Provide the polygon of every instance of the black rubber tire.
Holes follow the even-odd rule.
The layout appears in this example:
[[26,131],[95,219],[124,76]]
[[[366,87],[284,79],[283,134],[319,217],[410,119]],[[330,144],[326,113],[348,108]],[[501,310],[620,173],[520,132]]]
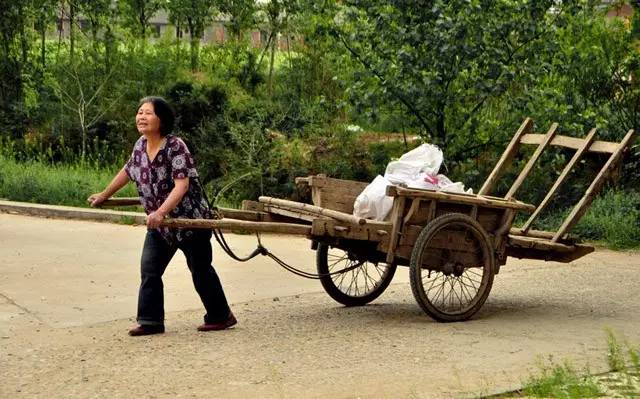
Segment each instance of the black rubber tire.
[[[410,283],[414,297],[423,310],[432,318],[441,322],[454,322],[467,320],[479,310],[487,299],[493,283],[495,268],[495,259],[493,247],[490,238],[481,225],[475,220],[466,215],[457,213],[452,213],[437,217],[422,230],[415,243],[410,260]],[[441,270],[425,268],[423,262],[430,262],[425,256],[426,248],[441,254],[442,259],[446,259],[449,265],[453,265],[462,252],[430,248],[433,237],[447,238],[442,235],[455,230],[459,234],[463,231],[467,239],[473,239],[477,248],[474,253],[482,262],[476,267],[464,267],[459,261],[459,276]],[[447,309],[447,300],[451,306],[457,297],[460,302],[460,309],[455,310]],[[442,278],[442,284],[434,285],[438,278]],[[462,299],[469,299],[469,303],[463,306]],[[476,274],[474,270],[481,270],[482,275]],[[456,293],[456,286],[459,282],[459,291]],[[442,292],[442,304],[438,301]],[[427,273],[427,284],[423,273]],[[424,286],[430,284],[429,288]],[[470,244],[468,248],[473,248]],[[433,293],[435,289],[435,298]]]
[[[338,249],[331,249],[344,254],[344,261],[335,261],[333,267],[329,267],[329,246],[323,243],[319,243],[317,249],[316,257],[317,271],[320,276],[321,284],[330,297],[336,301],[346,306],[362,306],[372,301],[380,296],[388,286],[393,278],[396,268],[395,264],[389,265],[385,263],[375,264],[371,262],[363,262],[361,266],[347,272],[330,276],[326,276],[328,273],[349,267],[354,261],[348,259],[348,253]],[[351,289],[355,285],[357,291],[359,281],[365,283],[365,290],[362,292],[355,292]],[[369,271],[373,267],[376,272],[374,276],[369,275]],[[345,279],[348,284],[344,285]]]

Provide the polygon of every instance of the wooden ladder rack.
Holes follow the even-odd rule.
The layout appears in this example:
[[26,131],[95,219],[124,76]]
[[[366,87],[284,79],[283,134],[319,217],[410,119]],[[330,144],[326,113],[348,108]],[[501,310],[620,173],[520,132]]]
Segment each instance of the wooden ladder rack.
[[[511,229],[512,235],[542,239],[557,243],[579,220],[586,211],[615,166],[619,163],[624,152],[631,143],[635,136],[634,130],[629,130],[620,142],[611,142],[595,140],[597,132],[594,128],[583,138],[570,137],[556,134],[558,123],[553,123],[545,135],[533,133],[533,120],[527,117],[519,128],[489,176],[477,194],[482,195],[489,195],[499,178],[511,164],[519,149],[521,144],[538,146],[533,154],[508,191],[504,198],[511,201],[515,194],[531,171],[545,149],[549,146],[557,146],[577,150],[564,168],[545,197],[522,227]],[[556,232],[543,232],[531,230],[532,225],[549,203],[560,187],[566,180],[571,171],[585,154],[591,152],[611,154],[608,159],[586,191]]]

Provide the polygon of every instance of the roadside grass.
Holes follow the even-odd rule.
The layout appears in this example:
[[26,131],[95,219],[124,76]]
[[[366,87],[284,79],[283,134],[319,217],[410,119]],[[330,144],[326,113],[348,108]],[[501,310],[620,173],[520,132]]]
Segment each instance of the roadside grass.
[[599,386],[596,380],[592,377],[588,375],[588,369],[583,373],[578,373],[567,361],[563,364],[552,364],[542,369],[540,376],[532,376],[529,381],[525,384],[521,392],[523,396],[541,398],[565,398],[569,399],[580,398],[590,398],[603,396],[604,392]]
[[[84,165],[80,162],[53,165],[49,162],[35,160],[17,163],[12,157],[0,153],[0,198],[16,201],[86,207],[86,198],[92,193],[101,191],[110,181],[120,166],[115,166],[98,168]],[[572,230],[572,234],[586,241],[592,242],[613,249],[640,249],[640,193],[635,191],[610,190],[596,198],[587,212]],[[568,210],[553,212],[537,223],[536,227],[545,230],[555,231],[568,213]],[[137,196],[135,188],[132,183],[119,192],[118,196]],[[237,203],[222,199],[218,206],[237,207]],[[140,210],[127,207],[126,210]]]
[[[640,248],[640,193],[632,191],[617,190],[613,189],[603,193],[594,200],[589,209],[571,231],[571,234],[590,242],[594,242],[612,249],[629,249]],[[556,231],[570,211],[568,210],[554,212],[539,221],[535,227],[543,230]]]
[[[91,194],[103,190],[117,172],[117,167],[97,169],[79,164],[65,165],[53,165],[37,161],[17,162],[0,154],[0,197],[9,200],[45,204],[87,207],[86,198]],[[137,192],[131,183],[119,192],[119,196],[137,196]]]
[[517,391],[489,396],[484,398],[498,399],[507,398],[551,398],[570,399],[604,397],[640,397],[640,349],[628,342],[621,343],[611,330],[606,330],[607,338],[607,350],[606,357],[609,371],[598,375],[592,375],[588,369],[576,370],[569,362],[557,363],[551,357],[547,364],[542,364],[538,373],[523,383],[523,388]]

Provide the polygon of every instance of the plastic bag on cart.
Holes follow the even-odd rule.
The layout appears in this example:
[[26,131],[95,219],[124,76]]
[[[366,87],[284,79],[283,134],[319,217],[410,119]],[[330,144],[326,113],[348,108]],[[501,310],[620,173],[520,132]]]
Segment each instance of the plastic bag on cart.
[[463,182],[453,182],[446,176],[438,173],[443,161],[443,153],[437,146],[429,144],[423,144],[418,147],[402,155],[397,161],[393,161],[388,164],[386,170],[384,177],[393,184],[402,185],[413,188],[436,190],[458,193],[473,193],[471,189],[465,190]]
[[386,187],[393,184],[383,176],[378,175],[358,196],[355,201],[353,214],[358,217],[377,220],[384,220],[391,210],[393,203],[393,198],[386,195]]
[[[404,184],[415,187],[424,185],[424,175],[436,176],[443,161],[443,153],[437,146],[429,144],[423,144],[402,155],[397,161],[393,161],[388,164],[385,173],[385,178],[394,184]],[[430,188],[428,187],[419,187],[422,188]]]
[[378,220],[384,220],[390,212],[393,205],[393,198],[386,196],[386,186],[391,185],[401,185],[412,188],[446,191],[454,193],[473,193],[472,189],[465,190],[463,182],[453,182],[446,176],[438,173],[443,160],[443,153],[436,145],[423,144],[418,147],[402,155],[397,161],[393,161],[388,164],[384,176],[377,176],[371,184],[367,186],[355,201],[353,215],[360,217]]

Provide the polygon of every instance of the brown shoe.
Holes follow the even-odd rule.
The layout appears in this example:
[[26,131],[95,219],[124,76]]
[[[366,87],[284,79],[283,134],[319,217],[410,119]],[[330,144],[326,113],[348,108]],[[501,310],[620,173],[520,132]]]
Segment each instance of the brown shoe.
[[164,325],[139,325],[131,329],[128,332],[130,336],[140,336],[158,334],[164,333],[165,329]]
[[201,325],[197,327],[197,330],[205,332],[208,331],[215,331],[224,330],[229,328],[237,324],[237,320],[233,314],[234,313],[230,313],[229,317],[224,321],[217,323],[206,323]]

